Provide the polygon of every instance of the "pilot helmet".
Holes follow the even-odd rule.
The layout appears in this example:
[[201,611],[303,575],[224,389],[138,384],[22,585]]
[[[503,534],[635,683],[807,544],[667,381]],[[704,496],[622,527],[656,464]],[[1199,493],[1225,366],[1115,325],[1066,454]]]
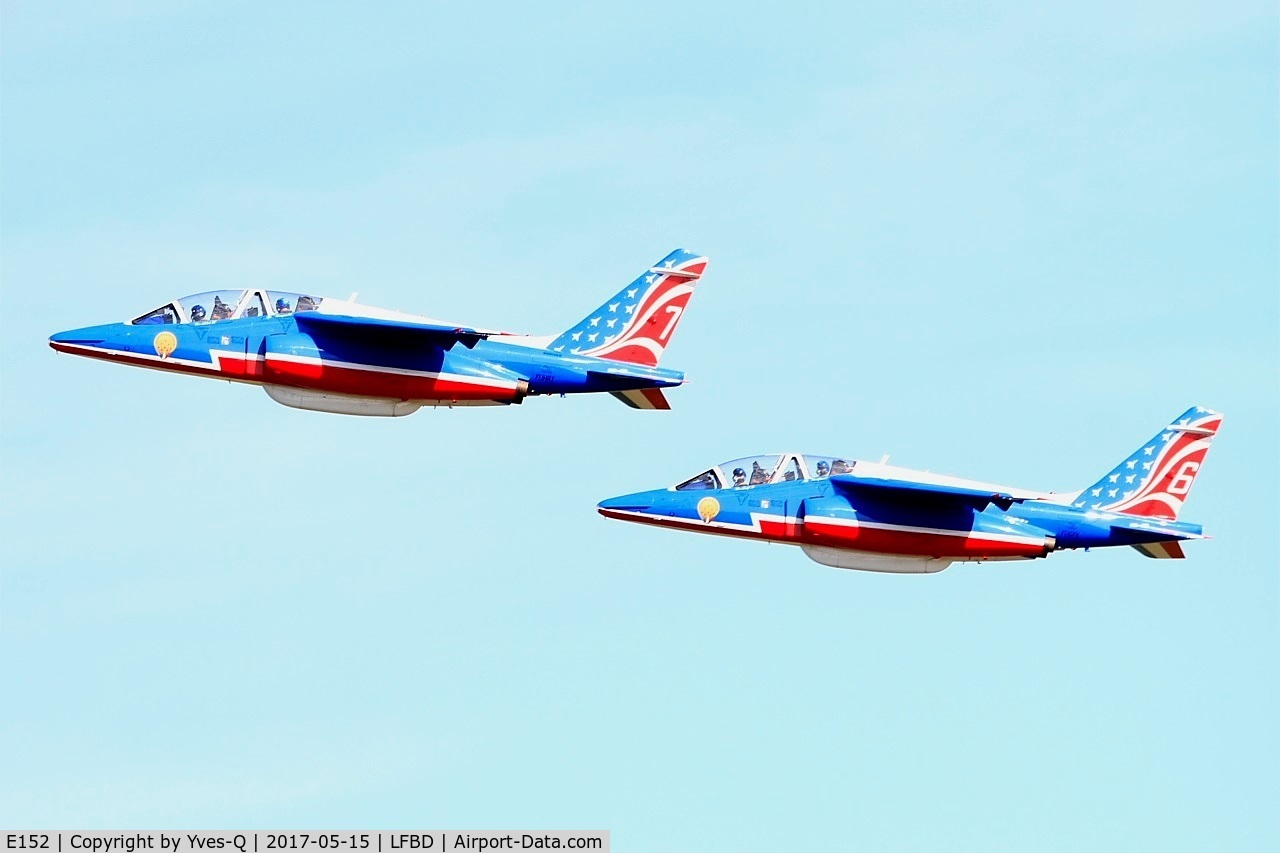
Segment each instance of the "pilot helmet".
[[204,320],[206,315],[206,311],[202,305],[196,304],[191,310],[191,321],[196,322]]
[[291,308],[290,304],[285,298],[279,298],[276,300],[275,307],[276,311],[281,312],[289,311]]
[[817,464],[817,471],[820,476],[825,475],[829,472],[829,464],[825,461],[819,461]]
[[740,467],[738,467],[733,470],[733,476],[736,478],[741,477],[745,477],[746,473],[744,469]]

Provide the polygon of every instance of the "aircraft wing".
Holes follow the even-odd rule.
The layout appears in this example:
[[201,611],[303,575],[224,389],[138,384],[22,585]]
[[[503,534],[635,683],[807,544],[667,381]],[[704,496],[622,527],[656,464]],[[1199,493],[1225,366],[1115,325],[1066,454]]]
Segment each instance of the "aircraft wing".
[[993,503],[1003,510],[1008,510],[1013,503],[1032,499],[1030,497],[959,486],[894,479],[858,476],[853,474],[838,474],[830,477],[831,483],[838,489],[843,491],[887,498],[971,507],[980,510]]
[[447,350],[457,342],[468,348],[474,347],[479,340],[488,337],[490,333],[476,330],[471,328],[404,320],[321,313],[316,310],[293,314],[301,330],[312,332],[323,332],[367,340],[371,342],[402,342],[408,345],[416,343],[439,346]]

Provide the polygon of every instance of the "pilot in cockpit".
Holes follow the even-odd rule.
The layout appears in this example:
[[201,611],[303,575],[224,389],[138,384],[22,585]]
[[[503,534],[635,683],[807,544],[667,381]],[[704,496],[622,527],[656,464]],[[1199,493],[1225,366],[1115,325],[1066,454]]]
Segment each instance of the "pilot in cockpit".
[[283,298],[278,298],[275,304],[275,310],[277,314],[288,314],[292,313],[292,307],[289,301]]
[[197,304],[191,309],[190,316],[192,322],[203,322],[206,318],[206,313],[205,308],[201,305]]
[[741,488],[747,486],[746,473],[742,467],[737,467],[732,471],[733,484],[734,488]]
[[827,477],[830,473],[830,467],[826,461],[818,461],[816,468],[817,474],[815,475],[819,478]]
[[215,295],[211,319],[215,321],[230,319],[234,310],[234,306],[230,306],[226,303],[222,301],[220,296]]

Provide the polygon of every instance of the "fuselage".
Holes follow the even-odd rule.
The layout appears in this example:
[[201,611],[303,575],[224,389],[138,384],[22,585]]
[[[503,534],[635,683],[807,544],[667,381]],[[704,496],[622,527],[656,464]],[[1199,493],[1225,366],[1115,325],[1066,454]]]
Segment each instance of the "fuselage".
[[[954,561],[1029,559],[1043,557],[1055,550],[1137,544],[1169,539],[1172,528],[1192,539],[1200,534],[1199,526],[1086,510],[1072,505],[1075,495],[1033,492],[869,462],[792,454],[759,458],[779,460],[762,481],[752,485],[746,471],[750,458],[719,466],[674,487],[635,493],[600,502],[599,512],[608,517],[699,532],[800,545],[810,557],[825,564],[882,571],[934,572]],[[1004,508],[993,503],[978,507],[955,501],[909,498],[894,492],[871,494],[843,487],[831,477],[833,464],[859,476],[964,488],[1017,497]]]
[[[304,328],[298,319],[307,315],[288,299],[289,310],[274,311],[274,291],[245,291],[223,319],[212,319],[205,305],[186,306],[183,299],[131,322],[100,325],[54,334],[49,343],[57,351],[143,367],[262,385],[275,400],[290,405],[356,414],[405,414],[423,405],[477,405],[519,403],[526,396],[582,393],[675,386],[684,382],[680,372],[543,349],[550,339],[485,331],[481,337],[430,345],[408,340],[392,328],[381,334],[348,334]],[[434,322],[429,319],[336,300],[302,297],[323,313]]]

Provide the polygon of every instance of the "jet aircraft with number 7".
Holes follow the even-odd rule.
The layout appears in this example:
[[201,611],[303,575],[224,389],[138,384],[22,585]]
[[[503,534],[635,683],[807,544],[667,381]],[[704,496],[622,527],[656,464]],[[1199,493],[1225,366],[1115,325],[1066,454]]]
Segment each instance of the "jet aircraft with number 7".
[[707,258],[677,249],[560,335],[537,337],[469,327],[325,297],[255,288],[208,292],[171,301],[132,320],[56,333],[49,342],[56,351],[137,366],[260,385],[274,401],[295,408],[353,415],[402,416],[427,406],[472,406],[520,403],[527,396],[607,392],[636,409],[670,409],[661,389],[683,384],[684,373],[657,366],[707,265]]
[[1188,410],[1086,489],[1066,494],[1031,491],[869,462],[791,453],[742,458],[713,467],[675,486],[607,499],[597,509],[606,517],[685,530],[798,545],[810,559],[831,567],[895,573],[931,573],[947,568],[952,562],[1035,559],[1059,550],[1128,545],[1153,558],[1183,558],[1182,541],[1206,538],[1201,527],[1177,519],[1222,420],[1221,414],[1197,406]]

